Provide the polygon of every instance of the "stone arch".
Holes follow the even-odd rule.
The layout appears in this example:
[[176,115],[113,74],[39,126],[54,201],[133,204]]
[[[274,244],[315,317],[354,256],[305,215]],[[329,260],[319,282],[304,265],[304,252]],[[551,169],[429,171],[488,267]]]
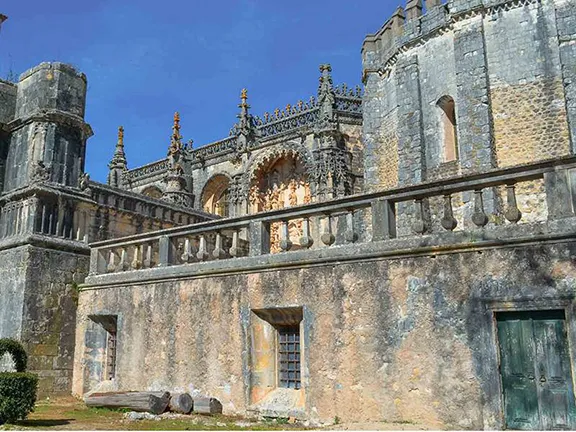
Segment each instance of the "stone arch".
[[158,186],[152,185],[143,189],[141,193],[146,196],[152,198],[157,199],[161,199],[163,195],[163,192]]
[[254,178],[261,169],[275,160],[284,157],[291,157],[300,159],[304,167],[309,178],[311,177],[313,163],[313,159],[310,151],[300,144],[293,142],[289,142],[287,143],[270,147],[256,154],[248,161],[245,178],[245,186],[247,191]]
[[438,100],[436,104],[440,111],[440,121],[442,141],[442,146],[443,162],[449,162],[454,161],[458,159],[457,123],[456,122],[456,106],[454,98],[448,95],[444,95]]
[[219,173],[214,175],[207,181],[202,190],[201,197],[201,201],[202,209],[207,212],[210,213],[225,217],[230,215],[230,209],[229,200],[231,179],[227,174]]
[[292,142],[271,147],[256,155],[249,161],[245,176],[245,190],[249,191],[248,213],[253,213],[303,204],[311,201],[310,183],[312,167],[312,158],[309,151],[302,145]]

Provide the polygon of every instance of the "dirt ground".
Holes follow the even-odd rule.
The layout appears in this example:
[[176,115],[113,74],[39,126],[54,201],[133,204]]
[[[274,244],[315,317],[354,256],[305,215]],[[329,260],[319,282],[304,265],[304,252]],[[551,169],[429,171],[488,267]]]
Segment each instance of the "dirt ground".
[[424,425],[379,422],[371,423],[335,424],[318,428],[313,428],[297,422],[292,424],[286,419],[259,421],[227,416],[204,416],[200,415],[178,416],[171,414],[165,414],[159,419],[131,420],[125,418],[126,413],[122,411],[86,407],[82,401],[69,397],[42,401],[38,402],[34,412],[30,414],[26,420],[11,424],[0,426],[0,430],[308,430],[312,429],[321,430],[430,430]]

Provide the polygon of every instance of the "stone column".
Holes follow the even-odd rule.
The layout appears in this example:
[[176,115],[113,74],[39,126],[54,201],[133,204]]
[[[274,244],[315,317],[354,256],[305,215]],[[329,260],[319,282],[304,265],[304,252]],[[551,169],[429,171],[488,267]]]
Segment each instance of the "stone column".
[[[455,104],[460,166],[463,174],[487,171],[496,166],[493,136],[494,134],[489,89],[488,71],[482,14],[465,21],[465,25],[457,25],[454,31],[454,49],[457,91]],[[497,214],[500,201],[494,188],[483,190],[483,201],[486,214]],[[472,195],[464,192],[463,199],[464,203],[472,201]]]
[[413,56],[407,59],[402,59],[398,62],[396,74],[397,86],[399,90],[398,102],[399,110],[399,126],[398,130],[399,140],[398,156],[399,160],[399,185],[406,185],[421,183],[426,178],[425,165],[425,151],[423,135],[422,114],[420,83],[417,57]]
[[456,100],[456,108],[459,150],[460,150],[460,163],[463,173],[478,172],[484,171],[494,166],[493,126],[490,111],[488,73],[486,61],[486,47],[484,41],[482,15],[467,20],[465,25],[455,28],[454,35],[454,49],[457,91]]

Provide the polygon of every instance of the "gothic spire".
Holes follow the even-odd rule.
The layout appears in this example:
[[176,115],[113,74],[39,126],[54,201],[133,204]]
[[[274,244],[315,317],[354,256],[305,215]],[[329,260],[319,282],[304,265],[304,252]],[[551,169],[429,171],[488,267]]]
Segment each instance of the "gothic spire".
[[122,181],[122,174],[128,170],[127,161],[124,149],[124,129],[122,125],[118,129],[118,136],[115,151],[113,157],[108,165],[109,169],[108,182],[109,185],[117,187],[121,187]]
[[175,112],[173,119],[173,123],[171,141],[168,153],[168,155],[172,155],[176,153],[181,151],[183,147],[182,142],[182,137],[180,133],[180,117],[178,112]]
[[248,97],[246,87],[241,92],[241,102],[238,106],[240,109],[240,113],[237,117],[239,120],[238,128],[240,133],[247,135],[251,132],[251,120],[249,112],[250,106],[247,102]]
[[331,73],[332,69],[330,64],[321,64],[319,70],[320,68],[321,75],[319,79],[318,96],[318,106],[320,107],[318,127],[324,128],[333,125],[336,120],[334,111],[335,95]]

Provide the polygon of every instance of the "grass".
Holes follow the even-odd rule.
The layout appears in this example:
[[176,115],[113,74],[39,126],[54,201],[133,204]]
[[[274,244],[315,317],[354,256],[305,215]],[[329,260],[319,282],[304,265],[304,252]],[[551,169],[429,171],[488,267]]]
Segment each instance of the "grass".
[[137,420],[133,421],[125,419],[124,415],[127,410],[114,410],[102,408],[89,408],[81,401],[69,397],[46,401],[41,401],[36,404],[35,410],[26,420],[11,424],[0,426],[0,430],[216,430],[301,430],[305,428],[300,425],[288,423],[282,420],[257,422],[237,417],[224,416],[220,415],[212,416],[193,415],[176,418],[163,418],[159,420]]

